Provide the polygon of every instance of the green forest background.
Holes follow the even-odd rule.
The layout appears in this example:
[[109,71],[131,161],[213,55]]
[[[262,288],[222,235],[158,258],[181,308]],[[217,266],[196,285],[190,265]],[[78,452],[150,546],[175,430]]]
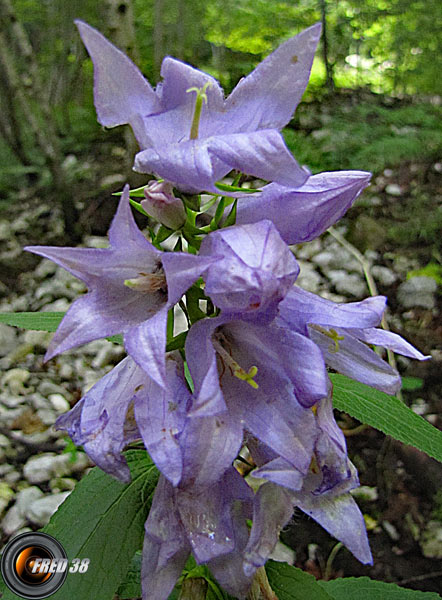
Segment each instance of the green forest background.
[[[412,161],[435,162],[441,154],[442,14],[438,0],[223,0],[107,0],[98,3],[92,0],[0,0],[0,211],[27,194],[22,189],[54,196],[63,211],[67,235],[78,238],[76,209],[72,198],[93,197],[109,188],[117,189],[129,176],[131,183],[137,178],[129,173],[136,146],[122,127],[105,133],[96,122],[92,93],[93,68],[72,21],[78,17],[94,25],[133,58],[153,85],[158,79],[162,59],[167,53],[215,75],[228,93],[238,80],[284,40],[320,20],[325,26],[304,101],[284,135],[298,160],[313,171],[355,168],[378,172]],[[425,224],[432,239],[442,224],[440,216]],[[103,185],[103,174],[107,173],[107,185]]]

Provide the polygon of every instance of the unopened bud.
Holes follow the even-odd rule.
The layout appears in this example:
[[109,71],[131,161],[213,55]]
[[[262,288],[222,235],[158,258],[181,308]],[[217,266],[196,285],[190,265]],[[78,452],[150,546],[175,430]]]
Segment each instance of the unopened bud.
[[176,230],[183,226],[186,220],[186,212],[182,201],[173,195],[173,187],[171,183],[163,181],[151,181],[144,191],[145,199],[141,201],[142,208],[152,217],[165,226],[173,230]]

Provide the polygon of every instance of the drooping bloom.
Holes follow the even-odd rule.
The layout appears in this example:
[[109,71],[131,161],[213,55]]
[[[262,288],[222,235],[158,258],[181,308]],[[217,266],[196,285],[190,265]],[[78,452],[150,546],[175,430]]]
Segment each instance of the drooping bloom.
[[[243,427],[302,470],[308,470],[312,444],[310,423],[314,416],[308,408],[327,394],[327,376],[321,352],[306,336],[280,327],[273,322],[278,305],[297,276],[298,268],[295,259],[269,220],[256,224],[224,229],[213,233],[202,243],[201,252],[207,256],[223,255],[207,270],[205,290],[221,309],[220,316],[199,321],[192,326],[186,339],[186,356],[195,387],[190,415],[199,416],[223,414],[227,409]],[[303,421],[304,427],[296,427]]]
[[325,172],[311,176],[307,180],[302,186],[295,188],[286,187],[273,182],[266,186],[258,193],[248,195],[238,203],[236,224],[254,223],[262,219],[271,219],[277,228],[283,240],[290,245],[309,241],[320,235],[343,216],[370,181],[371,173],[363,171],[339,171],[335,172]]
[[168,56],[164,59],[161,70],[162,81],[154,91],[135,65],[97,31],[82,21],[76,21],[77,26],[94,64],[94,86],[95,102],[99,123],[108,127],[130,123],[142,150],[136,157],[135,169],[142,172],[155,173],[186,192],[204,191],[219,193],[214,184],[233,169],[267,180],[294,187],[302,186],[309,174],[299,166],[287,149],[279,132],[289,121],[306,87],[321,29],[320,24],[316,24],[283,44],[263,61],[256,69],[239,83],[226,100],[217,81],[212,77]]
[[289,501],[314,519],[332,535],[342,542],[362,563],[372,563],[372,558],[368,542],[364,519],[355,501],[349,492],[359,485],[356,469],[347,456],[345,437],[335,421],[330,395],[316,405],[315,416],[318,433],[308,474],[301,477],[298,471],[293,466],[260,443],[249,442],[249,448],[259,468],[253,472],[253,476],[272,482],[286,491],[290,489]]
[[130,443],[141,438],[152,459],[161,472],[175,485],[180,481],[183,467],[182,454],[178,444],[178,437],[184,427],[190,397],[190,393],[184,382],[182,362],[181,358],[169,353],[166,358],[167,389],[162,388],[128,356],[96,383],[72,409],[57,419],[56,427],[67,431],[76,445],[83,446],[85,451],[96,464],[107,473],[125,482],[130,481],[130,472],[121,451]]
[[372,297],[359,302],[341,304],[332,302],[294,286],[279,305],[279,316],[277,321],[280,326],[307,336],[320,348],[327,365],[344,375],[390,394],[394,394],[400,389],[401,381],[398,373],[366,344],[382,346],[402,355],[422,361],[427,358],[397,334],[377,328],[380,324],[385,307],[386,298],[382,296]]
[[180,300],[183,294],[202,274],[213,259],[184,253],[166,253],[155,248],[144,236],[135,223],[129,203],[129,189],[126,185],[109,232],[110,248],[104,249],[31,246],[24,249],[52,260],[83,281],[88,287],[88,293],[75,300],[57,330],[46,353],[46,360],[69,349],[97,339],[123,333],[127,351],[154,380],[164,387],[165,383],[165,359],[167,310]]

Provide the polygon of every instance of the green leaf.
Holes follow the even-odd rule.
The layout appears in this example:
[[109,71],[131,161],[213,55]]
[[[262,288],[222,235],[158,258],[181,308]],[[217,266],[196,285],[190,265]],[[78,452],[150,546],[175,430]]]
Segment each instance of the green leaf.
[[[62,312],[20,312],[12,313],[0,313],[0,323],[4,323],[8,325],[31,330],[38,330],[51,332],[55,332],[66,313]],[[123,337],[120,333],[106,338],[109,341],[119,344],[123,344]]]
[[[85,574],[69,573],[65,582],[58,592],[50,597],[54,600],[90,599],[99,600],[112,600],[118,586],[127,572],[133,556],[142,546],[144,534],[144,524],[147,517],[158,476],[158,472],[144,450],[132,450],[125,453],[131,471],[132,481],[128,484],[123,484],[96,467],[78,483],[75,489],[60,507],[43,530],[61,542],[65,549],[69,560],[76,558],[90,558],[89,568]],[[0,589],[4,593],[2,600],[14,600],[19,598],[0,585]]]
[[373,580],[368,577],[363,577],[353,578],[341,578],[326,582],[318,580],[318,584],[335,600],[436,600],[440,600],[440,596],[434,592],[424,592],[402,588],[394,584]]
[[442,463],[442,433],[423,418],[415,413],[397,398],[341,375],[335,374],[329,374],[333,385],[333,401],[334,407],[347,413],[362,422],[372,426],[400,441],[418,448]]
[[38,330],[42,331],[55,332],[58,326],[65,314],[64,312],[20,312],[12,313],[0,313],[0,322],[9,325],[26,329]]
[[237,209],[237,199],[235,199],[231,210],[224,223],[221,227],[228,227],[233,225],[236,223]]
[[331,596],[321,587],[313,576],[297,568],[284,563],[269,561],[266,564],[266,570],[270,585],[275,593],[279,600],[330,600],[334,597]]
[[117,595],[119,599],[123,600],[140,597],[141,595],[141,576],[142,554],[139,550],[133,557],[128,570],[124,579],[117,591]]

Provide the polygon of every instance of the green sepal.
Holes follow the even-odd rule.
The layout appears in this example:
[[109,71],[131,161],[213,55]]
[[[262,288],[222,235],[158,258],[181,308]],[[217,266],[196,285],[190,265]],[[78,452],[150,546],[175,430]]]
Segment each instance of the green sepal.
[[237,211],[237,199],[235,199],[231,210],[225,221],[222,225],[223,228],[235,225],[236,221]]
[[215,182],[215,187],[219,189],[220,191],[231,192],[235,192],[252,193],[256,193],[261,191],[262,190],[254,189],[244,188],[234,185],[222,184],[224,183],[217,182],[216,184]]
[[129,201],[132,206],[139,212],[145,216],[149,217],[148,213],[146,212],[140,203],[136,201],[131,198],[129,198]]

